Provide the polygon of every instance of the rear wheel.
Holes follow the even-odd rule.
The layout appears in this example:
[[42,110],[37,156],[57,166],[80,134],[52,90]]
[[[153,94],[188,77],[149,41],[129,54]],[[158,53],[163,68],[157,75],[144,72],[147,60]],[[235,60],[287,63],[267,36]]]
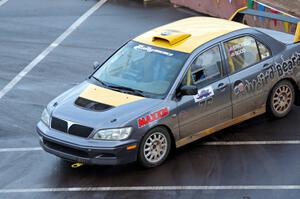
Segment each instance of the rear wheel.
[[276,84],[272,90],[269,97],[267,106],[269,115],[274,118],[281,118],[286,116],[290,111],[295,100],[295,91],[293,86],[290,81],[285,80]]
[[144,167],[149,168],[157,166],[161,164],[165,161],[169,154],[171,146],[171,139],[167,129],[166,129],[162,127],[156,127],[149,131],[144,137],[140,145],[138,159],[140,164]]

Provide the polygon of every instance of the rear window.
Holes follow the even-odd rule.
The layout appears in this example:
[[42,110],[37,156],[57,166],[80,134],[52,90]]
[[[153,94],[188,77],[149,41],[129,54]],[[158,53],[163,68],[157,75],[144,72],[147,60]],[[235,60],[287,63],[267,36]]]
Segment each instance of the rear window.
[[271,56],[271,52],[270,51],[265,45],[258,41],[257,40],[257,44],[259,49],[260,55],[262,60],[267,58]]

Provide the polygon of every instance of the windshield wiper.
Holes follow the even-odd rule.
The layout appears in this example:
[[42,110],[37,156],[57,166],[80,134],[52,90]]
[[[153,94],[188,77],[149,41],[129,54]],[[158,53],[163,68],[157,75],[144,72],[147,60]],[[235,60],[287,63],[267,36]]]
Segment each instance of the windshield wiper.
[[110,87],[108,85],[99,79],[94,76],[90,76],[93,78],[103,86],[106,87]]
[[93,78],[103,86],[107,88],[111,88],[119,91],[126,91],[131,93],[137,95],[144,97],[145,97],[145,95],[143,91],[141,90],[129,88],[128,87],[118,86],[109,85],[105,83],[99,79],[94,76],[90,76]]
[[126,91],[131,93],[137,95],[144,97],[145,97],[145,95],[143,91],[141,90],[130,88],[122,86],[116,86],[110,85],[107,87],[114,89],[116,89],[120,91]]

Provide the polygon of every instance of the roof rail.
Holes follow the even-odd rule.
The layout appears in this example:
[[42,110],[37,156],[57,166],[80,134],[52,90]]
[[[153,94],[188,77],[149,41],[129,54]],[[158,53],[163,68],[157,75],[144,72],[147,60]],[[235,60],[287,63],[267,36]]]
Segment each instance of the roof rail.
[[295,35],[294,42],[300,42],[300,19],[295,17],[281,15],[257,10],[251,9],[246,8],[248,7],[244,7],[239,9],[229,18],[229,20],[238,22],[242,23],[245,15],[257,16],[258,17],[263,17],[280,21],[287,22],[298,25],[297,26],[297,27]]

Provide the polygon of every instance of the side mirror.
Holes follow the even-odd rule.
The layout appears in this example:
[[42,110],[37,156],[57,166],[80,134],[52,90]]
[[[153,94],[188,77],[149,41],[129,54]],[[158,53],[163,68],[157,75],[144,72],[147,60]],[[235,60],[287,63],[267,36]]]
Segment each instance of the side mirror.
[[192,85],[186,86],[188,85],[183,85],[185,86],[181,86],[179,90],[181,95],[197,95],[198,93],[198,88],[196,86]]
[[98,69],[98,68],[100,65],[101,64],[97,61],[96,61],[94,62],[93,63],[93,68],[94,70]]

